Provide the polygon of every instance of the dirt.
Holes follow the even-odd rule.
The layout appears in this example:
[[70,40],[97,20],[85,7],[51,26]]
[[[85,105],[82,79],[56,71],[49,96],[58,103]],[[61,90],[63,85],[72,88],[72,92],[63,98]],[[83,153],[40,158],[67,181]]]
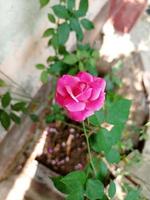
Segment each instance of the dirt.
[[46,142],[44,147],[43,154],[37,158],[38,161],[43,164],[57,173],[64,175],[74,170],[79,170],[85,167],[85,166],[87,162],[87,149],[84,136],[81,130],[80,129],[80,125],[78,124],[73,124],[74,128],[71,127],[71,123],[69,121],[69,126],[63,123],[59,122],[60,123],[53,123],[49,125],[46,129],[47,139],[46,137]]

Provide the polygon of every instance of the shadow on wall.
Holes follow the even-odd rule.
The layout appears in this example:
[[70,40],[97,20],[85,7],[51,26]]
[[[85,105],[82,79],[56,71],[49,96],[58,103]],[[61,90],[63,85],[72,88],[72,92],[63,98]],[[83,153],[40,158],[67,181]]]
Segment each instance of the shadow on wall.
[[124,33],[128,33],[132,28],[140,16],[144,9],[147,3],[147,0],[111,0],[110,7],[109,15],[109,19],[113,25],[116,31]]

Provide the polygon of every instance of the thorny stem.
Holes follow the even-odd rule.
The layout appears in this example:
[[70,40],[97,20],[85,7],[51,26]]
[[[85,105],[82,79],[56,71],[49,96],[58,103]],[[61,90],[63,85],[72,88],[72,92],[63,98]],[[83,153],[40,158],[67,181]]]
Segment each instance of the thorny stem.
[[95,177],[97,173],[95,168],[94,165],[92,158],[91,151],[90,147],[89,140],[86,129],[84,121],[83,120],[83,124],[82,122],[83,126],[84,134],[86,139],[88,151],[90,162],[92,168],[95,175]]

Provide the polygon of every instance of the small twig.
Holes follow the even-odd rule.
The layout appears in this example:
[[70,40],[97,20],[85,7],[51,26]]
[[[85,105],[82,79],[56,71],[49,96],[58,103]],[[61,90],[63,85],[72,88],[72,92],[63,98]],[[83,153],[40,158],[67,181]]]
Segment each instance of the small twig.
[[10,77],[1,70],[0,69],[0,73],[4,76],[15,85],[19,88],[23,90],[21,91],[25,91],[23,92],[25,93],[29,96],[28,97],[32,98],[30,96],[22,86],[16,82]]
[[[115,172],[110,166],[106,159],[104,157],[102,158],[101,158],[106,165],[109,171],[114,178],[115,180],[117,177],[117,176]],[[132,176],[126,175],[123,176],[135,186],[138,187],[140,187],[140,184],[136,182],[133,178],[130,177]]]
[[81,131],[83,131],[83,129],[78,126],[74,124],[63,121],[64,124],[68,126],[72,127]]
[[73,138],[74,140],[74,135],[70,134],[68,137],[66,144],[66,152],[69,157],[71,149]]
[[17,92],[11,91],[12,93],[13,94],[27,99],[32,100],[34,100],[32,98],[23,94],[21,94]]
[[137,187],[140,187],[140,184],[135,181],[135,180],[130,177],[132,176],[126,175],[123,176],[134,185]]

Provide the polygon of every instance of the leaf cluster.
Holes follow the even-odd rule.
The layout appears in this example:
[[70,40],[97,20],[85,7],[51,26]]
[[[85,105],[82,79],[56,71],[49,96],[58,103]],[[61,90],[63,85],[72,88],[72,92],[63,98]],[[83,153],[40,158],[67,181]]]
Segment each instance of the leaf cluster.
[[0,122],[2,126],[6,129],[8,129],[11,125],[12,121],[16,123],[16,124],[20,124],[21,120],[20,115],[22,112],[25,112],[27,103],[23,101],[15,101],[15,103],[12,97],[10,92],[8,91],[0,97],[1,104],[0,109]]

